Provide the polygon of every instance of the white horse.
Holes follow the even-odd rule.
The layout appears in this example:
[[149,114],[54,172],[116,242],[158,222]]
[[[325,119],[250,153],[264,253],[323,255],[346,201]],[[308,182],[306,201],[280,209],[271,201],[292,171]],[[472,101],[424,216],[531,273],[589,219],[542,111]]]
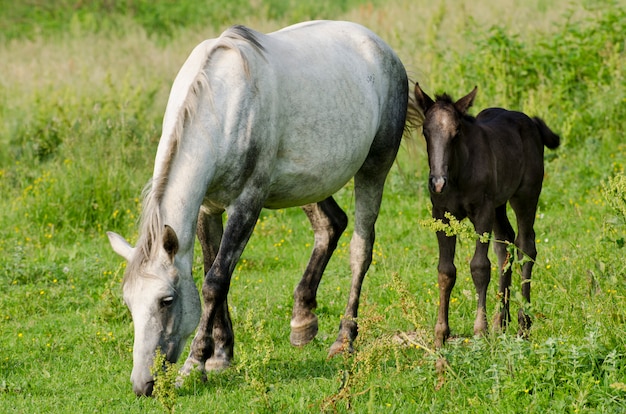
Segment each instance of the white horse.
[[[174,81],[165,114],[152,180],[146,188],[139,237],[136,248],[116,233],[108,233],[112,249],[128,261],[123,284],[124,299],[131,312],[135,331],[131,380],[136,395],[151,395],[154,381],[150,371],[156,350],[160,348],[170,362],[177,361],[187,338],[198,327],[183,373],[195,368],[213,370],[227,367],[232,359],[234,340],[227,300],[231,276],[262,209],[302,206],[314,229],[315,241],[311,259],[295,292],[290,338],[293,345],[304,345],[314,338],[318,328],[317,317],[312,313],[321,276],[347,224],[347,216],[331,196],[354,177],[355,199],[355,223],[351,246],[352,283],[349,299],[331,355],[351,348],[358,331],[356,321],[362,283],[372,257],[375,222],[378,216],[385,179],[398,151],[405,126],[409,94],[406,69],[389,46],[365,27],[346,22],[317,21],[294,25],[267,35],[237,25],[227,30],[218,38],[204,41],[193,50]],[[195,233],[201,243],[204,259],[203,312],[192,274]],[[228,219],[224,230],[222,216],[226,211]]]

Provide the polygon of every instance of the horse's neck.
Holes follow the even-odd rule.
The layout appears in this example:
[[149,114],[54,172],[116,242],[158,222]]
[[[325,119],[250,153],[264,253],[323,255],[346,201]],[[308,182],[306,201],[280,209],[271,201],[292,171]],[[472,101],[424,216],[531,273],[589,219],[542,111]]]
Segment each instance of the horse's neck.
[[[214,165],[205,145],[197,141],[192,137],[186,136],[180,143],[176,152],[170,155],[172,159],[167,170],[167,179],[163,187],[159,205],[163,225],[169,225],[176,233],[179,243],[179,253],[184,254],[193,251],[198,213],[204,198],[208,185],[212,178]],[[155,166],[155,174],[162,173],[166,170]]]
[[470,148],[471,142],[468,141],[469,136],[466,130],[463,135],[458,138],[452,148],[452,159],[449,167],[450,169],[450,175],[452,175],[456,178],[464,174],[464,170],[470,161],[471,163],[470,154]]

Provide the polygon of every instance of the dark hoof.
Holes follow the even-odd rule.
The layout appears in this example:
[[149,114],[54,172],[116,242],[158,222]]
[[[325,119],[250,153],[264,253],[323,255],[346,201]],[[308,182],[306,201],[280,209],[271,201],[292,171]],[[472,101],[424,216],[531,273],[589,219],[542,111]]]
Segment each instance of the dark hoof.
[[506,312],[497,312],[493,320],[493,327],[495,332],[498,333],[504,333],[510,323],[510,315]]
[[293,346],[303,346],[307,344],[314,339],[318,332],[318,321],[317,317],[313,314],[313,318],[302,324],[297,323],[293,319],[291,322],[291,328],[290,341]]
[[521,309],[518,313],[518,322],[519,326],[518,335],[524,339],[528,339],[532,323],[530,316],[525,314]]

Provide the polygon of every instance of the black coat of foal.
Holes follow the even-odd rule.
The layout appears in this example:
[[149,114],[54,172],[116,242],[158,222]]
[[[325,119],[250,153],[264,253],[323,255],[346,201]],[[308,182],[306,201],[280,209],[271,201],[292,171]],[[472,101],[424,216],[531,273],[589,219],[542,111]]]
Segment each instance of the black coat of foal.
[[[503,330],[510,321],[509,307],[511,276],[507,243],[513,243],[531,259],[522,265],[522,296],[530,303],[530,282],[532,269],[536,254],[534,223],[544,175],[544,146],[554,150],[560,143],[560,137],[552,132],[541,119],[529,117],[523,113],[497,108],[485,109],[474,118],[466,113],[475,98],[477,89],[455,102],[446,94],[432,99],[415,84],[416,101],[425,114],[423,133],[426,140],[430,171],[429,180],[433,217],[448,222],[445,216],[448,211],[458,220],[468,217],[479,235],[493,232],[495,237],[494,247],[498,260],[500,276],[501,311],[497,312],[494,324]],[[450,333],[448,314],[450,295],[456,279],[456,269],[454,262],[456,238],[439,231],[437,235],[439,247],[438,280],[440,301],[435,332],[435,343],[438,348],[444,344]],[[477,313],[474,325],[474,335],[482,334],[487,330],[486,297],[491,267],[488,257],[488,243],[477,240],[475,252],[470,264],[471,273],[478,295]],[[520,334],[525,335],[531,324],[530,317],[520,308],[518,316]],[[518,231],[517,238],[505,211],[509,202],[517,218]]]

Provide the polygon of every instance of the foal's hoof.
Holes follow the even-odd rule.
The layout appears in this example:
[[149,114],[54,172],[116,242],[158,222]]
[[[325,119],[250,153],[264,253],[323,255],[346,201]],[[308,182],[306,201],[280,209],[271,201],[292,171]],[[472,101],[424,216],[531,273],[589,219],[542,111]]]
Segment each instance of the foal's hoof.
[[518,322],[519,326],[518,335],[519,336],[524,339],[528,339],[530,334],[530,330],[532,323],[530,316],[526,314],[520,309],[518,313]]
[[291,324],[291,328],[290,341],[293,346],[303,346],[307,344],[314,339],[318,332],[318,318],[314,315],[311,316],[313,317],[303,323],[299,323],[292,319]]
[[505,313],[501,312],[497,312],[494,317],[493,320],[493,326],[494,332],[498,333],[496,334],[504,333],[509,323],[510,318],[505,315]]

